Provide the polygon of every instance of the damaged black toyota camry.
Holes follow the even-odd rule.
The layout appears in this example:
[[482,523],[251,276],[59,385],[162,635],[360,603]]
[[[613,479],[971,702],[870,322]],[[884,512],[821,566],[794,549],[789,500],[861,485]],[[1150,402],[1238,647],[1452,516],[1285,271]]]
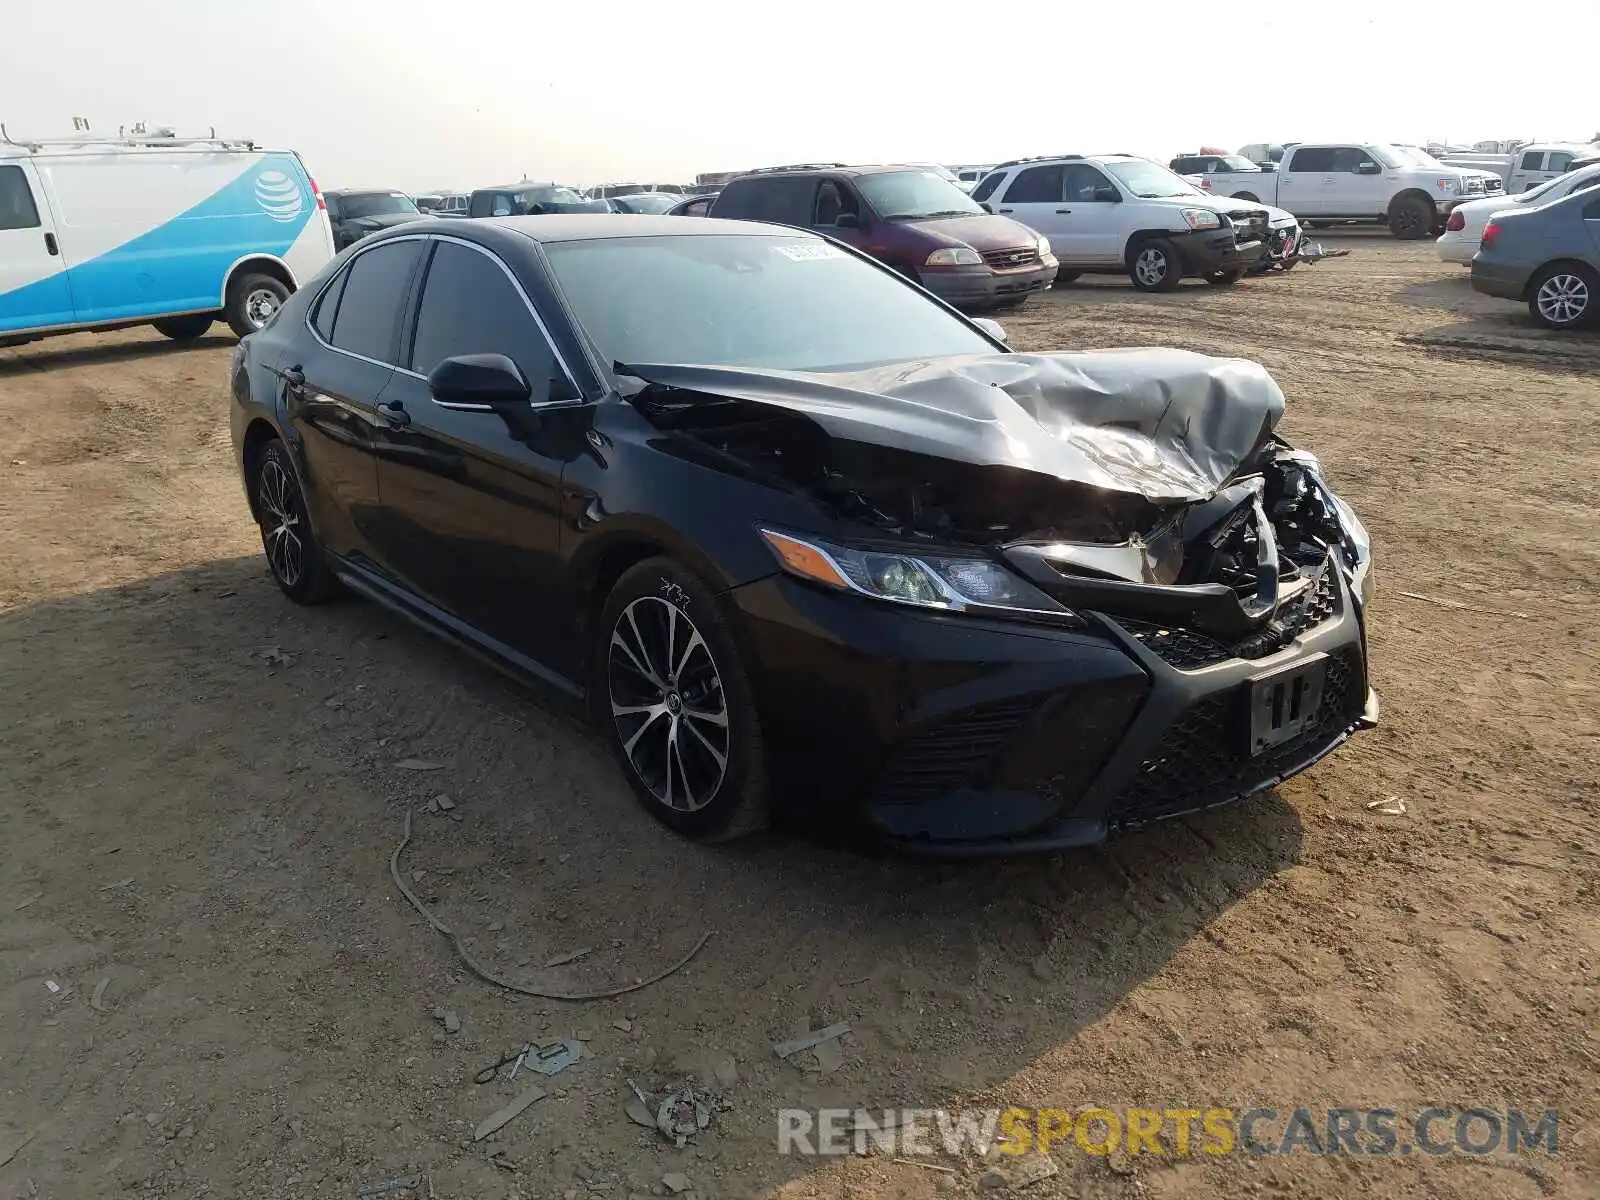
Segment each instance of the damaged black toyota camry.
[[1373,579],[1368,534],[1310,456],[1275,435],[1285,398],[1260,365],[1166,349],[1014,354],[995,325],[969,320],[882,265],[822,236],[756,223],[609,215],[415,222],[358,242],[237,349],[232,366],[234,446],[271,571],[284,594],[306,604],[348,590],[377,601],[592,713],[644,807],[673,830],[710,840],[748,831],[780,812],[932,854],[1058,849],[1253,794],[1309,766],[1378,717],[1367,669],[1365,614]]

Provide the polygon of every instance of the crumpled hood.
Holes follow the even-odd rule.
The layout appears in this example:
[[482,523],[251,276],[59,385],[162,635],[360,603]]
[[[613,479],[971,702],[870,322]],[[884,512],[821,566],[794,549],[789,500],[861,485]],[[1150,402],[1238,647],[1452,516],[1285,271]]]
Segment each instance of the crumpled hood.
[[1284,395],[1263,366],[1246,360],[1215,358],[1177,349],[1116,349],[1078,353],[977,355],[898,363],[847,372],[801,372],[687,365],[626,365],[624,372],[655,385],[774,406],[806,416],[832,437],[984,466],[1004,466],[1044,474],[1078,484],[1140,495],[1154,502],[1194,501],[1211,498],[1273,431],[1284,410]]

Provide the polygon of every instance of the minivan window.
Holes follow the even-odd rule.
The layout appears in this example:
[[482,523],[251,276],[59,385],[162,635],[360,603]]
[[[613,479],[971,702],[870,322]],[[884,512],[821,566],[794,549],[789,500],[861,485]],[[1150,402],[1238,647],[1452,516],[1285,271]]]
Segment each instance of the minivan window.
[[[820,238],[774,235],[676,235],[547,243],[546,254],[565,299],[605,360],[626,363],[695,363],[817,371],[955,355],[998,353],[996,347],[969,325],[890,272]],[[840,296],[849,296],[848,309],[840,308]]]
[[406,298],[409,283],[424,244],[419,240],[403,240],[380,245],[362,253],[351,263],[333,328],[331,344],[340,349],[380,362],[391,363],[400,310]]
[[524,299],[495,258],[455,242],[440,241],[427,271],[410,358],[411,370],[428,375],[443,359],[466,354],[497,353],[512,358],[534,390],[534,400],[543,399],[555,356]]
[[982,213],[982,208],[953,182],[934,170],[908,170],[868,173],[855,179],[857,187],[876,212],[887,221],[908,220]]
[[814,176],[757,177],[732,180],[712,204],[711,216],[772,222],[800,226],[808,225],[811,219],[816,181]]
[[0,166],[0,230],[34,228],[40,226],[38,211],[27,180],[19,166]]

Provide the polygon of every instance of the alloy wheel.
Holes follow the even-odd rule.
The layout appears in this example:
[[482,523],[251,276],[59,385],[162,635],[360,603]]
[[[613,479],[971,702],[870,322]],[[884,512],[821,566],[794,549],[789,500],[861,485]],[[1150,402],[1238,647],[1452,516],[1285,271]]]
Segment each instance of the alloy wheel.
[[305,568],[305,551],[301,533],[301,515],[297,486],[281,463],[275,457],[268,457],[261,467],[258,495],[264,544],[271,569],[284,587],[293,588],[301,582]]
[[611,712],[623,753],[652,796],[671,810],[688,813],[702,809],[717,795],[727,771],[730,748],[728,713],[721,677],[708,645],[686,612],[664,599],[648,596],[635,599],[619,614],[611,634],[607,658],[607,680]]
[[263,329],[280,307],[280,298],[272,291],[265,288],[257,288],[246,295],[243,307],[246,320],[253,329]]
[[1153,287],[1159,284],[1166,276],[1168,269],[1167,255],[1156,247],[1148,247],[1140,251],[1135,261],[1135,269],[1142,284]]
[[1536,301],[1540,314],[1553,325],[1571,325],[1582,319],[1591,301],[1590,289],[1585,280],[1574,274],[1561,273],[1553,275],[1540,286],[1536,294]]

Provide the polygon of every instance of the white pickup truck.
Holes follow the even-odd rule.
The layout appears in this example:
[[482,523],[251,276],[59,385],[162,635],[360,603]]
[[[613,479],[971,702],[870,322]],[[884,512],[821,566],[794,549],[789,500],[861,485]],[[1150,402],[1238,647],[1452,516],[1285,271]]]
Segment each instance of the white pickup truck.
[[1532,143],[1512,153],[1500,154],[1471,152],[1445,155],[1440,161],[1448,165],[1492,171],[1503,180],[1507,194],[1519,194],[1558,177],[1579,162],[1600,155],[1600,144],[1568,143]]
[[1387,225],[1397,238],[1415,240],[1432,236],[1442,228],[1451,210],[1461,203],[1488,195],[1484,169],[1445,165],[1421,150],[1385,143],[1305,143],[1286,146],[1275,170],[1252,175],[1250,191],[1262,202],[1291,212],[1303,222],[1369,221]]

